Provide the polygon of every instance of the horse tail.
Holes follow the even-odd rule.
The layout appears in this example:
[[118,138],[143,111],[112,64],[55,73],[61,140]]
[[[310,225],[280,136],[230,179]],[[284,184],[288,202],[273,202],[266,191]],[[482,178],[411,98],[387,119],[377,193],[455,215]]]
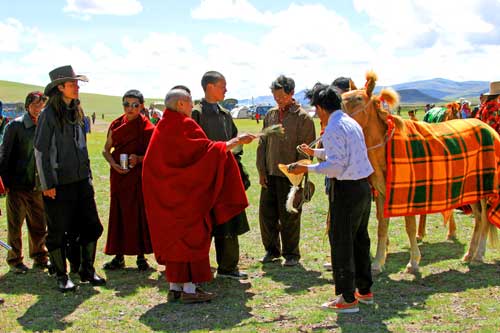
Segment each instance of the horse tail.
[[396,91],[391,88],[385,88],[381,90],[379,97],[380,101],[385,102],[392,108],[393,108],[399,104],[399,95]]
[[366,80],[365,87],[366,93],[368,97],[371,97],[376,84],[376,82],[378,79],[377,75],[376,74],[373,70],[369,70],[366,74]]
[[497,228],[496,226],[490,223],[489,222],[488,231],[489,244],[491,248],[498,248],[499,246],[499,239],[498,235]]

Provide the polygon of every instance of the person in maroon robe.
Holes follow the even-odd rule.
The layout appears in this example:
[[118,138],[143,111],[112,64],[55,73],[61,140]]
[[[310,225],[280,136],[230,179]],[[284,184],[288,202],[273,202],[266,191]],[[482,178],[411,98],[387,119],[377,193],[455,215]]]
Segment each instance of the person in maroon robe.
[[[145,210],[142,189],[142,161],[154,129],[154,125],[140,111],[144,106],[144,96],[137,90],[128,90],[122,98],[124,114],[111,123],[103,152],[103,155],[110,165],[110,207],[107,240],[104,252],[109,255],[116,255],[111,261],[105,264],[103,268],[109,270],[121,269],[125,267],[124,255],[137,255],[136,263],[139,270],[143,271],[149,268],[147,261],[143,254],[153,253]],[[126,154],[128,167],[124,168],[119,159],[121,154]]]
[[143,192],[153,248],[158,263],[166,266],[166,280],[170,282],[169,301],[179,300],[184,303],[195,303],[208,301],[214,298],[214,294],[202,290],[194,284],[212,280],[210,267],[209,254],[213,226],[224,223],[243,211],[249,205],[237,164],[230,150],[239,144],[250,143],[256,136],[245,133],[226,142],[216,142],[209,140],[199,125],[190,117],[193,104],[188,88],[177,87],[168,92],[165,99],[166,109],[154,132],[143,162]]

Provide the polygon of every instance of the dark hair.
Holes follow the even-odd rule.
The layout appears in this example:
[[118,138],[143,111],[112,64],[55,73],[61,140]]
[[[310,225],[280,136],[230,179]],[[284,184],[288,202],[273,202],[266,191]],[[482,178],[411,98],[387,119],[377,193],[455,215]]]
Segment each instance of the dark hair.
[[124,101],[126,97],[133,98],[137,98],[142,105],[144,103],[144,99],[143,94],[139,91],[135,89],[133,89],[128,91],[123,95],[122,100],[123,101]]
[[337,87],[339,90],[340,88],[340,93],[342,93],[346,92],[350,90],[350,78],[344,77],[338,77],[332,82],[332,86]]
[[319,106],[329,113],[331,113],[337,110],[341,109],[341,98],[338,91],[337,87],[331,85],[327,85],[317,82],[312,89],[306,91],[305,96],[307,98],[310,100],[311,105],[315,106]]
[[182,85],[177,85],[173,87],[172,86],[171,90],[178,89],[184,90],[185,91],[189,93],[190,95],[191,93],[190,89],[186,86]]
[[280,75],[276,80],[271,83],[270,89],[273,90],[278,90],[283,89],[286,94],[289,94],[293,92],[295,88],[295,83],[293,79],[285,76],[284,75]]
[[[51,106],[55,113],[57,119],[62,130],[64,130],[64,122],[69,120],[67,114],[65,117],[65,110],[69,111],[73,111],[75,115],[75,122],[83,126],[83,112],[80,106],[80,99],[73,99],[68,106],[64,101],[62,93],[59,89],[54,89],[48,100],[47,104]],[[64,82],[62,85],[66,84]]]
[[203,90],[206,91],[207,85],[210,84],[215,84],[219,81],[225,79],[223,75],[219,72],[215,71],[209,71],[205,73],[202,78],[201,83]]

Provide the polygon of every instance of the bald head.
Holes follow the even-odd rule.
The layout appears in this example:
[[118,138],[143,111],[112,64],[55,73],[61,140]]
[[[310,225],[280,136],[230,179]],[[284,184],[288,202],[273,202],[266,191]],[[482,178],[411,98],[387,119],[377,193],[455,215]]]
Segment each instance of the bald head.
[[188,90],[181,88],[175,87],[169,91],[166,95],[164,103],[165,103],[166,108],[182,113],[190,118],[193,105],[191,96]]

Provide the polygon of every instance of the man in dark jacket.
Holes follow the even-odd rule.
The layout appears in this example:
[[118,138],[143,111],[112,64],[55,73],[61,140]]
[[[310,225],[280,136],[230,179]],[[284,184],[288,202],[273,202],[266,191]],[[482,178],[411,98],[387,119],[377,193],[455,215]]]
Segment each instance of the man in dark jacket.
[[[228,141],[238,136],[238,130],[229,112],[217,103],[223,101],[226,91],[226,81],[224,77],[221,73],[213,71],[208,71],[202,78],[202,87],[205,93],[205,96],[200,103],[193,108],[191,116],[200,126],[210,140],[217,141]],[[226,277],[236,279],[247,279],[247,274],[238,270],[239,256],[239,247],[238,236],[249,231],[249,225],[245,211],[244,211],[225,224],[215,226],[213,231],[216,253],[216,258],[218,266],[217,275],[221,277]],[[241,156],[243,152],[240,145],[237,148],[232,150],[238,164],[243,182],[246,190],[250,185],[249,178],[241,163]]]
[[8,242],[12,249],[8,252],[7,261],[13,272],[21,274],[27,272],[28,268],[23,262],[22,247],[22,234],[21,230],[24,219],[26,219],[29,236],[29,245],[30,257],[34,259],[34,267],[47,268],[48,254],[45,244],[47,233],[47,224],[44,216],[43,199],[35,163],[33,143],[38,116],[45,105],[46,99],[41,92],[35,91],[27,95],[25,105],[27,113],[9,123],[5,130],[3,143],[0,148],[0,172],[7,194],[6,202],[8,233]]

